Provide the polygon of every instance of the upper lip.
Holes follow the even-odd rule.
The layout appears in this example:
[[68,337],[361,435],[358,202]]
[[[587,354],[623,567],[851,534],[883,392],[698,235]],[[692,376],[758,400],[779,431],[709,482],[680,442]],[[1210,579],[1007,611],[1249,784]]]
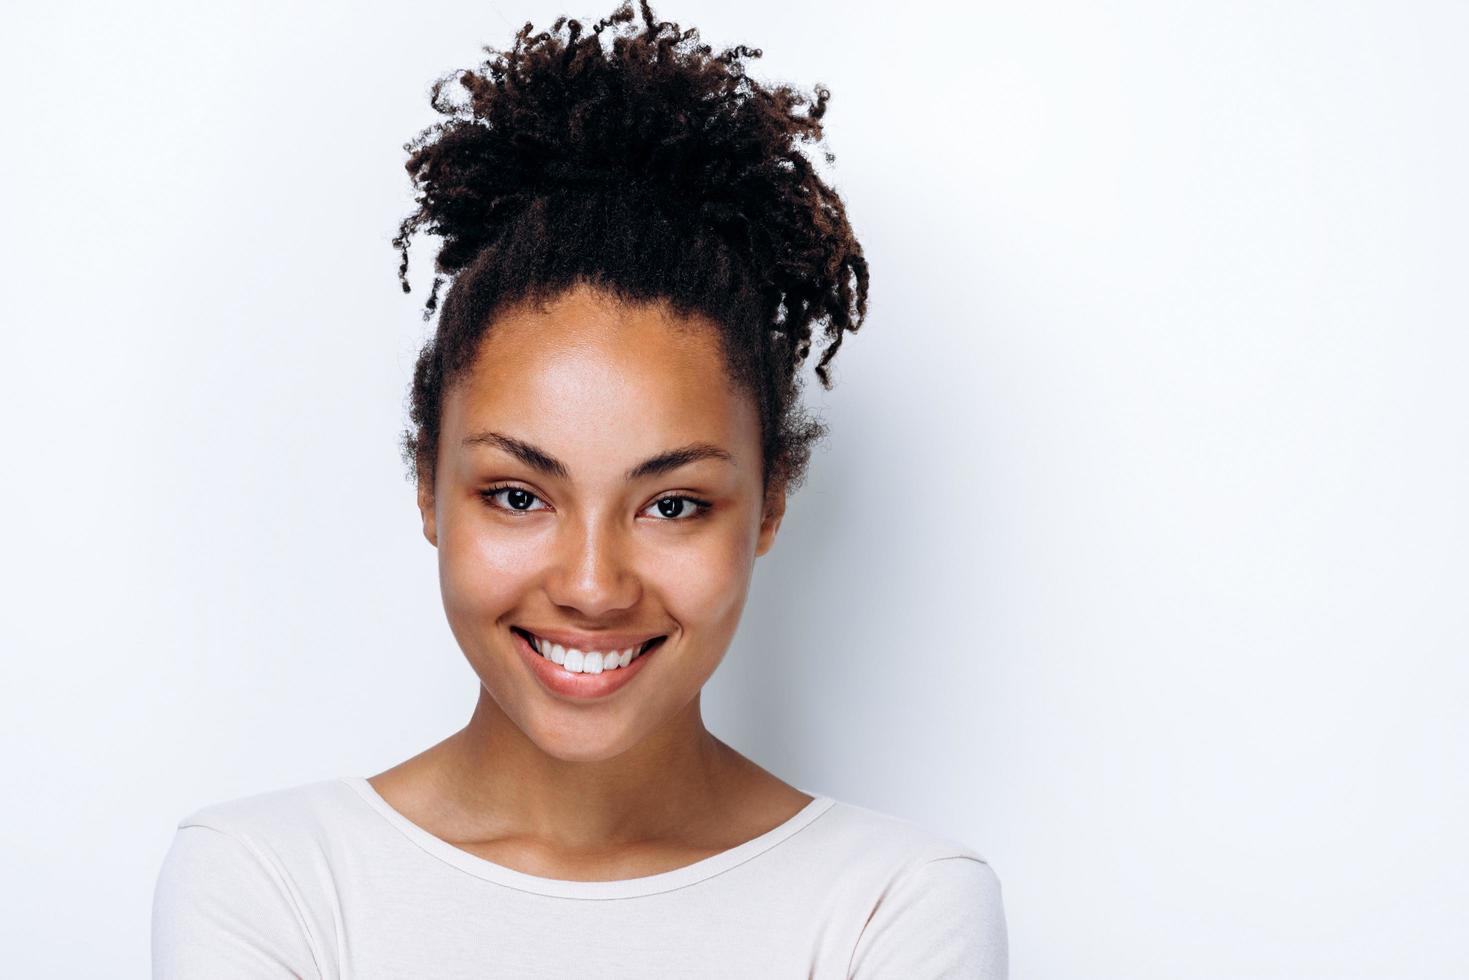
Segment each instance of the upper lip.
[[640,649],[644,644],[666,634],[654,633],[580,633],[553,629],[541,629],[522,626],[512,627],[531,634],[539,638],[569,649],[576,649],[584,652],[593,651],[609,652],[625,650],[629,648]]

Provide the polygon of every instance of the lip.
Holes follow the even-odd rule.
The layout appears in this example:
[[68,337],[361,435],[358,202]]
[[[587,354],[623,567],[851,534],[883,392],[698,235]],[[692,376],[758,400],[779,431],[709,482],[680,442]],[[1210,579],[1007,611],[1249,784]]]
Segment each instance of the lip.
[[[665,645],[666,641],[635,657],[628,666],[595,674],[570,672],[536,652],[521,632],[513,630],[514,643],[519,654],[544,688],[555,696],[578,701],[593,701],[609,696],[632,681],[641,670],[644,662],[654,655]],[[536,632],[537,636],[559,642],[554,635],[548,636]]]

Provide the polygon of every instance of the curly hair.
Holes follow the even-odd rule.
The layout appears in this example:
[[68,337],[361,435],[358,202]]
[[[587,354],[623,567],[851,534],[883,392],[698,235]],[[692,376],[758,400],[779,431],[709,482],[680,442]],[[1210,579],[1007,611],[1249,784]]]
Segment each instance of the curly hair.
[[[547,33],[526,22],[508,52],[484,47],[490,58],[477,69],[452,72],[433,83],[430,104],[447,117],[404,145],[418,206],[401,224],[393,243],[400,253],[399,281],[408,293],[408,242],[422,228],[442,239],[423,319],[432,317],[445,277],[453,277],[436,329],[419,354],[413,376],[409,428],[401,444],[412,477],[432,489],[443,394],[469,367],[493,318],[515,304],[550,300],[577,284],[590,284],[627,303],[665,303],[678,314],[700,316],[715,324],[732,380],[755,397],[761,422],[764,486],[799,487],[813,446],[826,429],[800,407],[801,371],[819,324],[827,342],[814,370],[825,388],[831,388],[830,364],[847,331],[856,331],[867,315],[868,267],[837,192],[817,175],[799,144],[819,141],[830,91],[818,83],[813,98],[784,85],[768,87],[747,77],[743,60],[762,54],[741,44],[714,54],[694,30],[656,19],[647,0],[640,0],[642,25],[628,1],[586,33],[581,23],[561,16]],[[462,106],[447,99],[444,87],[455,80],[469,95]]]

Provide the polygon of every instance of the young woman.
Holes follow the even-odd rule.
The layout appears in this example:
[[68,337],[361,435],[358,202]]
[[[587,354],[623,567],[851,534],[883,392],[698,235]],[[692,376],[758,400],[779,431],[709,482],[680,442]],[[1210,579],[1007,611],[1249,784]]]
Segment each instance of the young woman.
[[700,716],[700,692],[726,652],[744,605],[755,559],[770,548],[821,427],[799,408],[800,372],[818,325],[827,342],[815,368],[823,384],[843,336],[865,317],[868,271],[838,195],[814,173],[798,144],[819,138],[828,93],[764,87],[744,75],[742,46],[715,55],[693,32],[655,18],[624,5],[590,30],[563,18],[548,32],[520,31],[512,49],[434,86],[433,105],[450,118],[408,145],[419,205],[397,237],[405,291],[409,240],[420,227],[442,237],[426,317],[450,277],[436,331],[416,363],[406,444],[426,539],[437,548],[446,617],[481,686],[467,726],[418,755],[369,778],[342,777],[210,806],[181,820],[154,895],[154,957],[156,977],[1005,977],[1008,948],[998,879],[979,853],[909,822],[788,785],[709,733]]

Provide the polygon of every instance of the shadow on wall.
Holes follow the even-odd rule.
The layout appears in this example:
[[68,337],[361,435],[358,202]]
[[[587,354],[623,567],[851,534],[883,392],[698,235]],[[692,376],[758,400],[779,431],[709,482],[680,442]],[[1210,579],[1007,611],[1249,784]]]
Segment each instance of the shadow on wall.
[[852,571],[884,567],[880,559],[866,554],[859,563],[851,561],[850,549],[862,538],[851,496],[841,492],[858,474],[861,462],[823,441],[815,449],[806,484],[791,497],[774,547],[757,561],[742,622],[727,655],[705,693],[706,719],[713,732],[780,777],[809,791],[827,791],[812,781],[816,774],[832,771],[831,761],[811,749],[823,743],[818,730],[846,689],[843,679],[861,683],[860,674],[835,669],[850,651],[833,628],[834,621],[853,618],[851,586]]

